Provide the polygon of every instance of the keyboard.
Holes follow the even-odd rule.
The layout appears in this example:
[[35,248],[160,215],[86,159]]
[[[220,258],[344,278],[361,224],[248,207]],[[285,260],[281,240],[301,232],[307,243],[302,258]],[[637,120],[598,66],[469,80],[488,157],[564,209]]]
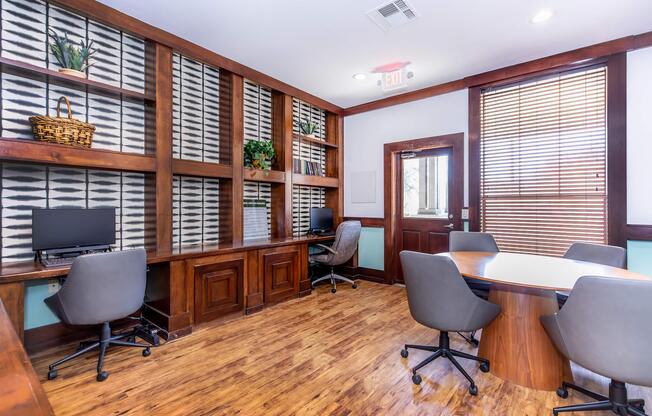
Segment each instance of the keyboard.
[[72,264],[75,258],[76,257],[57,257],[55,258],[50,258],[42,259],[41,262],[46,268],[53,267],[59,267],[68,266]]

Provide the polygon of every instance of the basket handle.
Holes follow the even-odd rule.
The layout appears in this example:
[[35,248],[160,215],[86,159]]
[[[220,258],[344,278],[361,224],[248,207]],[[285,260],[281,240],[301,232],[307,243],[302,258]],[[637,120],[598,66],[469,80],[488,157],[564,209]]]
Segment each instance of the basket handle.
[[72,114],[71,107],[69,99],[65,96],[61,96],[58,101],[56,109],[57,114],[57,118],[60,118],[60,108],[62,100],[65,100],[66,106],[67,104],[67,109],[68,119],[72,119]]

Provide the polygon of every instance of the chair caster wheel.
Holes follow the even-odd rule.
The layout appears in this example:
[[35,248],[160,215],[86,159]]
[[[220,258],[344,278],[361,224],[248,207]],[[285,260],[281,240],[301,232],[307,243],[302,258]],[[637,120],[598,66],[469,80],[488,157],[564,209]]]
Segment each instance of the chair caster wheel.
[[147,357],[151,355],[151,351],[149,347],[147,348],[145,348],[142,352],[143,357]]
[[334,288],[332,288],[331,291],[331,293],[336,293],[336,289]]
[[422,381],[422,380],[421,376],[415,373],[412,377],[412,380],[415,385],[419,385]]
[[556,393],[560,398],[564,398],[564,399],[568,397],[568,391],[567,389],[563,387],[559,387],[556,391]]
[[475,347],[477,348],[479,345],[479,341],[476,339],[474,338],[470,340],[470,344]]
[[356,289],[358,287],[356,283],[355,282],[352,286],[353,289]]
[[408,357],[408,353],[407,349],[403,349],[400,351],[401,357],[406,358]]
[[478,389],[476,385],[474,384],[472,384],[469,388],[468,390],[470,395],[476,396],[478,393]]
[[486,373],[490,370],[490,366],[489,363],[483,362],[479,367],[482,372]]
[[56,378],[58,374],[57,371],[58,370],[49,370],[47,374],[47,378],[48,380],[52,380]]
[[99,382],[101,382],[107,379],[109,375],[107,372],[103,371],[99,373],[98,372],[96,379]]
[[135,336],[130,336],[132,337],[128,337],[127,341],[129,342],[133,342],[132,343],[136,341],[136,340]]

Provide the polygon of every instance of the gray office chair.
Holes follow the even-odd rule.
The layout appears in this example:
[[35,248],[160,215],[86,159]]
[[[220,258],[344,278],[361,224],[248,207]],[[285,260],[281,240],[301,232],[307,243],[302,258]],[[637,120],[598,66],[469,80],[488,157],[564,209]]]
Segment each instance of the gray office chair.
[[321,244],[316,244],[328,252],[322,254],[318,254],[310,256],[311,262],[330,266],[330,273],[312,282],[313,289],[318,282],[330,280],[332,287],[331,292],[336,294],[336,281],[343,281],[352,284],[353,289],[357,288],[357,284],[352,280],[334,273],[334,266],[340,265],[346,263],[354,254],[357,249],[359,239],[361,231],[361,225],[360,221],[345,221],[338,226],[334,242],[331,247]]
[[[580,242],[574,242],[568,249],[563,256],[564,258],[595,263],[620,268],[626,268],[626,250],[621,247],[588,243]],[[558,303],[560,308],[564,305],[568,297],[568,292],[557,292]]]
[[611,379],[608,397],[590,391],[570,383],[563,383],[556,393],[563,398],[568,397],[568,388],[575,390],[599,401],[592,403],[558,407],[553,410],[554,415],[564,412],[577,412],[593,410],[612,410],[615,414],[640,416],[644,414],[644,400],[627,400],[626,382],[652,388],[652,362],[649,349],[652,342],[652,325],[649,320],[652,313],[652,281],[628,280],[605,277],[585,276],[578,279],[564,307],[554,315],[541,317],[541,322],[560,352],[570,360],[593,372]]
[[[449,252],[469,251],[496,252],[500,251],[494,238],[490,233],[482,232],[451,231],[449,235]],[[483,299],[488,300],[491,283],[482,280],[464,277],[465,281],[474,294],[475,294]],[[469,337],[460,334],[466,341],[475,346],[479,345],[478,341],[475,337],[475,332],[472,332]]]
[[471,332],[482,328],[494,320],[501,310],[499,306],[475,296],[463,280],[454,262],[449,257],[406,251],[401,251],[400,256],[407,292],[410,313],[415,320],[423,325],[440,331],[439,346],[427,346],[406,344],[400,355],[405,358],[408,356],[408,349],[416,349],[434,352],[431,356],[413,368],[412,382],[419,385],[422,380],[417,371],[427,364],[440,357],[448,358],[470,383],[469,393],[477,396],[478,389],[473,380],[454,357],[470,359],[481,363],[480,368],[483,372],[489,371],[490,364],[488,360],[462,352],[450,349],[449,332]]
[[[150,345],[133,342],[135,333],[112,335],[109,322],[127,317],[140,309],[144,299],[146,283],[146,253],[143,249],[81,255],[74,260],[67,278],[59,291],[51,297],[46,298],[45,303],[67,325],[101,325],[99,341],[81,343],[77,351],[49,365],[48,380],[58,377],[56,367],[89,351],[99,348],[99,357],[97,367],[97,381],[103,381],[108,377],[108,373],[102,370],[107,346],[113,345],[143,348],[143,356],[150,356]],[[123,341],[124,337],[131,341]]]

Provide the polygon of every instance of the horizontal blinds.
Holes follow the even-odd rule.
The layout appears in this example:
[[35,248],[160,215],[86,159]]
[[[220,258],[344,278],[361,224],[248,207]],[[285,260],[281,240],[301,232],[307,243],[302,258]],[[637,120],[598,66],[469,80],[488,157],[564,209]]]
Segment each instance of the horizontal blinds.
[[481,192],[480,220],[482,230],[493,234],[503,251],[561,256],[572,242],[581,241],[607,243],[606,132],[606,67],[600,66],[482,91],[480,112]]

